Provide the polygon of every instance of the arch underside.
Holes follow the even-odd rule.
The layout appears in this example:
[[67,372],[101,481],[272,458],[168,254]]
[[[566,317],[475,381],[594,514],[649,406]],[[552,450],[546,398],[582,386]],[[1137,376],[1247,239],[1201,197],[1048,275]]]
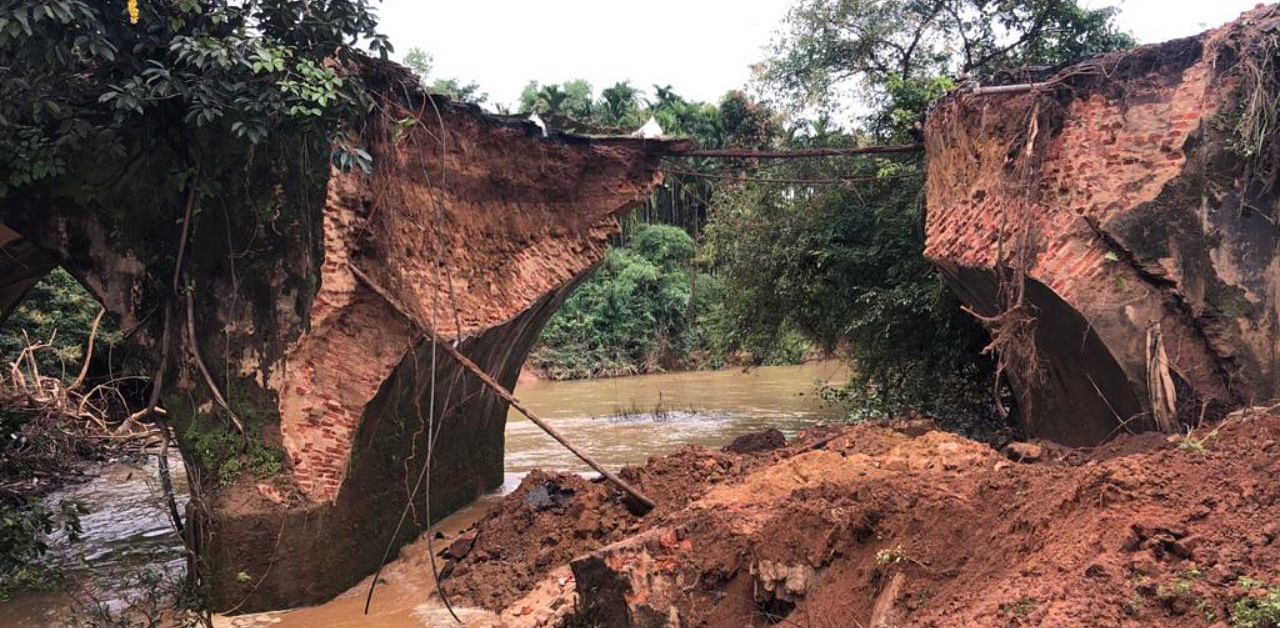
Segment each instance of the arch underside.
[[[1041,282],[1026,277],[1025,298],[1036,318],[1034,336],[1036,360],[1034,373],[1020,354],[1009,362],[1016,366],[1005,372],[1017,400],[1024,431],[1034,436],[1073,446],[1095,446],[1129,428],[1141,427],[1145,413],[1140,386],[1132,382],[1114,356],[1083,315]],[[974,311],[984,316],[999,314],[999,283],[993,271],[940,265],[944,277],[953,291]]]
[[54,258],[40,250],[16,232],[0,223],[0,325],[4,324],[13,310],[31,288],[37,284],[46,274],[54,269],[57,265]]

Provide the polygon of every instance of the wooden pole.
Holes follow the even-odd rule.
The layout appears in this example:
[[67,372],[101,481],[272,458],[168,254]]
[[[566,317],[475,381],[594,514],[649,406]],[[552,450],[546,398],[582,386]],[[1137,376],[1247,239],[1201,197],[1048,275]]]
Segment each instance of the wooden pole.
[[441,337],[432,329],[423,324],[390,294],[348,260],[346,265],[358,279],[385,301],[403,317],[410,322],[422,333],[428,337],[456,361],[473,374],[490,389],[581,460],[632,497],[643,506],[637,514],[642,515],[653,509],[656,505],[650,498],[605,468],[585,452],[576,446],[557,430],[524,406],[509,391],[471,360],[463,354],[446,339]]
[[878,154],[913,153],[924,151],[923,144],[902,145],[869,146],[852,148],[824,148],[772,151],[766,150],[714,149],[692,150],[675,153],[674,156],[685,157],[710,157],[768,159],[781,159]]
[[969,92],[976,96],[1017,93],[1021,93],[1033,90],[1049,84],[1048,83],[1032,83],[978,87]]

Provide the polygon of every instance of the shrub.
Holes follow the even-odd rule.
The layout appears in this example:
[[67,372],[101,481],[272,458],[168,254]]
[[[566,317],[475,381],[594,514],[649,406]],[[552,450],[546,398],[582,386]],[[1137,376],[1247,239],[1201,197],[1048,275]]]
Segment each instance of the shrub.
[[[659,371],[688,361],[692,352],[707,345],[696,319],[689,320],[691,294],[690,267],[695,251],[693,239],[680,228],[667,225],[639,225],[627,246],[611,249],[602,265],[580,285],[548,323],[529,360],[555,379],[626,375]],[[719,293],[715,280],[704,277],[698,279],[698,304],[693,311],[700,311]]]

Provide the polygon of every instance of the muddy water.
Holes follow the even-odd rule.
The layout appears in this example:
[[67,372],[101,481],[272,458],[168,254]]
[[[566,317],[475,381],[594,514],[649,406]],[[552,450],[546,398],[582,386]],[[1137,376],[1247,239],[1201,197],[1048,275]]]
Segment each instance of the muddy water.
[[[117,609],[121,599],[129,595],[134,576],[143,565],[154,568],[157,573],[180,574],[185,563],[183,549],[173,530],[161,497],[155,456],[140,460],[106,464],[100,467],[92,480],[55,491],[46,500],[53,510],[64,500],[79,501],[90,509],[81,519],[83,539],[71,544],[60,531],[51,538],[48,560],[65,573],[63,591],[21,595],[8,602],[0,602],[0,628],[40,628],[61,626],[69,608],[90,603],[91,597]],[[176,493],[184,497],[188,489],[181,459],[175,454],[169,458]],[[179,509],[185,511],[185,497],[179,501]]]
[[[640,462],[691,443],[719,447],[741,434],[773,426],[790,435],[815,421],[838,418],[840,410],[822,405],[814,394],[817,382],[840,382],[846,373],[837,363],[825,362],[800,366],[669,374],[573,382],[520,382],[515,393],[530,407],[611,468]],[[159,504],[153,462],[147,465],[112,465],[99,478],[56,495],[55,499],[82,498],[94,511],[85,518],[85,540],[76,547],[58,543],[56,558],[81,583],[86,569],[98,572],[151,564],[178,571],[183,553]],[[362,613],[369,579],[324,606],[216,620],[216,626],[240,628],[300,628],[360,626],[420,628],[426,626],[456,626],[435,595],[425,534],[384,569],[369,616]],[[501,489],[440,522],[435,528],[450,538],[480,518],[501,495],[514,489],[525,472],[536,467],[585,472],[589,470],[523,417],[514,412],[509,416],[506,439],[506,481]],[[55,628],[67,612],[69,599],[63,594],[26,595],[0,605],[0,628]],[[473,625],[483,625],[487,614],[473,609],[457,609],[464,620]],[[102,597],[116,600],[124,594],[106,587]]]
[[[564,382],[537,381],[519,384],[515,393],[535,412],[581,444],[605,466],[619,466],[644,462],[650,456],[669,452],[687,443],[720,447],[741,434],[775,426],[789,436],[814,421],[837,416],[840,410],[822,406],[814,394],[817,382],[841,382],[847,373],[837,362],[819,362],[793,367],[764,367],[747,372],[737,369]],[[535,468],[590,470],[513,409],[508,415],[506,465],[508,472],[520,473]]]

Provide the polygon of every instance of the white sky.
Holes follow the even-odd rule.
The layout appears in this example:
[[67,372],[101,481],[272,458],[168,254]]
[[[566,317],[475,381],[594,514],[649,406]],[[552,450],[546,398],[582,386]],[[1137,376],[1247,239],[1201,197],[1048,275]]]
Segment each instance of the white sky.
[[[380,8],[381,28],[392,40],[397,58],[413,47],[424,48],[436,58],[434,75],[478,82],[493,102],[512,104],[531,78],[545,84],[585,77],[597,90],[627,79],[650,95],[653,83],[671,84],[682,97],[715,103],[726,91],[742,87],[750,77],[750,65],[762,59],[762,52],[793,0],[650,0],[640,3],[611,0],[481,0],[438,2],[423,0],[384,0]],[[1190,35],[1226,22],[1254,6],[1257,0],[1082,0],[1086,6],[1120,5],[1120,25],[1145,44]]]

